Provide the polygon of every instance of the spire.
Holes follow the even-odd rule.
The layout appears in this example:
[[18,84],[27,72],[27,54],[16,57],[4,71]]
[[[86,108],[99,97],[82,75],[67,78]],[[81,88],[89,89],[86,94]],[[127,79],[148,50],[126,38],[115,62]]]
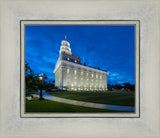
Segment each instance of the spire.
[[65,41],[66,39],[66,34],[65,36]]

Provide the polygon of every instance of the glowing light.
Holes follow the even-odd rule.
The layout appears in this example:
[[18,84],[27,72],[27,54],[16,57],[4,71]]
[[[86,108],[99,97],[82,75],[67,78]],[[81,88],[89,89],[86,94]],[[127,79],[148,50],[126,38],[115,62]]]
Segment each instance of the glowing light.
[[87,84],[87,88],[89,86],[88,82]]
[[81,76],[83,76],[83,72],[81,72]]
[[81,81],[81,86],[82,88],[83,84]]
[[77,75],[77,71],[75,69],[74,74]]
[[41,76],[38,78],[41,80],[43,80],[43,77]]
[[43,73],[41,74],[39,74],[39,79],[42,80],[43,80]]
[[67,74],[69,74],[70,70],[68,68],[67,70]]

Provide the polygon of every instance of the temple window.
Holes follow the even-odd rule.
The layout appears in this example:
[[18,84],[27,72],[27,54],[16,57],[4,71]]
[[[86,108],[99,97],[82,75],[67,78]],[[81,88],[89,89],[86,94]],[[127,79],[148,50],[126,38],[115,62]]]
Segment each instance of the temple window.
[[67,74],[69,74],[70,70],[68,68],[67,70]]
[[83,76],[83,72],[81,72],[81,76]]
[[91,75],[92,79],[94,76],[92,73]]
[[75,69],[74,74],[77,75],[77,71]]

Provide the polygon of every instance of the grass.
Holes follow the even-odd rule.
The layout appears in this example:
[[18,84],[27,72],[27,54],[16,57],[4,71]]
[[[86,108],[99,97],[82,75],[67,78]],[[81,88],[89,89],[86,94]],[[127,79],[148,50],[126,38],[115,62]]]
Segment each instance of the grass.
[[75,114],[75,112],[79,113],[92,112],[92,113],[97,112],[121,112],[119,111],[110,110],[104,109],[100,109],[85,107],[73,105],[61,103],[53,101],[45,100],[27,100],[26,98],[26,112],[53,112],[71,112],[69,113],[74,112]]
[[63,98],[76,100],[81,101],[90,102],[106,104],[119,105],[134,106],[135,104],[135,93],[133,92],[66,92],[64,93],[48,93],[51,95]]

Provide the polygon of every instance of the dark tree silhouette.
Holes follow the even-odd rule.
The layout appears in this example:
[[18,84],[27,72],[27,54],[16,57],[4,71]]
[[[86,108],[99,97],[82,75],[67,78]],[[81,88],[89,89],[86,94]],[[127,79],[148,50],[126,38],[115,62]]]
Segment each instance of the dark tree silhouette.
[[[25,82],[26,86],[25,84],[26,90],[28,92],[36,91],[40,90],[42,83],[39,79],[39,76],[35,74],[33,70],[31,68],[28,63],[25,63]],[[43,74],[43,89],[45,90],[49,90],[54,89],[56,88],[53,82],[52,84],[51,81],[47,82],[47,78],[48,79],[46,74]]]

